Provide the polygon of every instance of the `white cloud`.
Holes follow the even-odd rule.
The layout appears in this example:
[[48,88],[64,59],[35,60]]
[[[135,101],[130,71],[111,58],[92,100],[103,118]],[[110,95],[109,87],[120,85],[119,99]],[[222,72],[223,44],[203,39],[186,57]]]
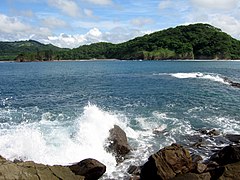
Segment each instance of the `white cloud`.
[[43,43],[50,43],[57,46],[61,47],[74,48],[78,47],[82,45],[94,43],[99,42],[105,42],[120,43],[135,38],[135,37],[150,33],[150,32],[141,31],[136,29],[129,29],[118,27],[117,27],[107,32],[101,32],[98,28],[94,28],[90,29],[87,33],[83,34],[70,35],[64,34],[63,33],[58,36],[49,36],[47,40],[42,40]]
[[146,25],[151,24],[154,22],[151,18],[136,18],[131,20],[131,24],[133,24],[135,26],[141,27]]
[[67,25],[68,24],[64,21],[55,17],[47,17],[43,19],[42,18],[42,23],[43,25],[48,27],[51,28],[55,28],[66,27]]
[[87,2],[99,5],[108,5],[112,4],[112,0],[84,0]]
[[10,17],[3,14],[0,14],[0,40],[3,41],[13,41],[25,39],[29,39],[33,37],[38,39],[41,38],[45,38],[53,33],[47,28],[41,27],[34,27],[28,24],[26,24],[20,21],[18,18],[14,17]]
[[171,7],[172,3],[171,0],[163,0],[159,3],[158,7],[159,5],[159,9],[162,9],[160,10],[165,9]]
[[48,0],[49,5],[50,5],[59,9],[66,14],[73,17],[76,17],[80,15],[80,9],[76,3],[77,2],[75,2],[71,0]]
[[43,41],[46,43],[50,43],[60,47],[64,47],[73,48],[77,47],[81,45],[93,43],[105,41],[102,38],[102,33],[99,29],[95,28],[94,28],[85,34],[68,35],[63,33],[58,36],[50,36],[49,35],[48,40]]
[[30,26],[25,24],[20,21],[15,17],[9,17],[3,14],[0,14],[0,32],[7,33],[14,33],[28,31],[32,28]]
[[240,20],[233,17],[229,15],[217,14],[213,15],[212,14],[209,18],[209,22],[213,25],[220,28],[225,32],[226,32],[234,37],[239,39],[240,37]]
[[194,5],[195,3],[195,5],[203,8],[212,9],[227,10],[231,10],[233,8],[237,7],[237,5],[239,2],[239,0],[191,0]]

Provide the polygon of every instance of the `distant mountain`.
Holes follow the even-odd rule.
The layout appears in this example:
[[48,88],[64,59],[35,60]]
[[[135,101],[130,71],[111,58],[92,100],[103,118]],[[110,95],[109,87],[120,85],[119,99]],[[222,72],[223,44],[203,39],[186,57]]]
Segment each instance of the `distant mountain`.
[[51,52],[49,51],[55,52],[63,50],[63,49],[60,48],[49,44],[46,45],[36,41],[32,40],[29,40],[27,41],[6,42],[0,42],[0,60],[16,60],[16,57],[22,54],[23,55],[32,54],[36,54],[39,52],[44,52],[42,51]]
[[[185,26],[180,26],[173,28],[171,28],[133,39],[124,43],[116,44],[102,42],[89,45],[85,45],[71,50],[69,49],[61,49],[51,45],[44,45],[35,41],[27,41],[15,42],[16,45],[7,46],[7,55],[14,57],[18,53],[20,54],[15,58],[19,61],[46,60],[56,59],[59,60],[94,59],[122,59],[131,60],[135,59],[152,60],[177,59],[240,59],[240,42],[217,28],[208,24],[203,24],[199,23]],[[2,50],[2,45],[0,42],[0,53]],[[50,49],[50,52],[46,51]]]

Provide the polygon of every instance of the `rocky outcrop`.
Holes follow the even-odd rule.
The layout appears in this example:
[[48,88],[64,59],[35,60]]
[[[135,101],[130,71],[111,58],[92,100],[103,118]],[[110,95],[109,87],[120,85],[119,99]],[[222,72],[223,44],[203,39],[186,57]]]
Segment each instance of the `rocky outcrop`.
[[158,179],[170,179],[174,177],[179,174],[184,174],[191,171],[193,166],[191,157],[189,151],[182,147],[182,146],[175,144],[171,144],[173,145],[164,148],[149,157],[148,161],[143,165],[141,172],[141,179],[149,179],[153,180]]
[[107,150],[111,152],[115,155],[117,162],[121,162],[124,158],[124,156],[130,152],[130,146],[129,146],[126,134],[119,126],[115,125],[114,124],[114,128],[113,128],[108,132],[110,132],[109,139],[108,137],[109,144],[107,148]]
[[220,165],[224,165],[237,162],[240,161],[240,145],[233,145],[235,146],[229,145],[231,146],[227,146],[222,149],[216,153],[212,156],[211,156],[210,160],[213,161],[217,162]]
[[6,180],[17,179],[24,179],[29,180],[27,179],[36,180],[57,180],[61,179],[68,180],[84,180],[84,177],[79,175],[74,174],[70,169],[70,168],[62,166],[51,166],[40,164],[35,163],[30,161],[26,162],[17,162],[15,163],[11,162],[0,156],[0,179]]
[[85,159],[78,163],[74,164],[68,167],[77,175],[80,175],[85,177],[85,180],[94,180],[98,179],[104,174],[106,170],[106,166],[101,163],[98,161],[94,159]]
[[226,77],[223,78],[225,83],[226,81],[230,86],[238,88],[240,88],[240,83],[236,82],[234,82]]
[[222,174],[219,176],[219,180],[225,180],[229,179],[227,180],[233,179],[231,180],[236,179],[240,179],[240,162],[236,162],[238,163],[229,164],[225,166],[224,166]]

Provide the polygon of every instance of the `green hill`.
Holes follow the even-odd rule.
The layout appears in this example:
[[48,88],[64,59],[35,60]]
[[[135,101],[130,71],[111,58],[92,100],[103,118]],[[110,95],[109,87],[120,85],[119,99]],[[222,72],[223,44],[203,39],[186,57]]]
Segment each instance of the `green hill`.
[[82,46],[73,50],[76,59],[89,58],[105,58],[128,59],[149,59],[147,60],[156,59],[240,59],[240,41],[233,38],[229,35],[223,32],[219,29],[207,24],[193,24],[186,26],[179,26],[175,28],[171,28],[153,33],[142,37],[138,37],[132,40],[119,44],[100,43],[94,44],[87,46]]
[[9,47],[6,43],[0,44],[1,51],[4,51],[1,46],[7,46],[6,54],[15,58],[18,53],[17,59],[18,61],[35,60],[49,60],[53,59],[64,60],[91,59],[122,59],[131,60],[136,59],[153,60],[176,59],[240,59],[240,41],[233,38],[219,29],[208,24],[203,24],[199,23],[185,26],[180,26],[173,28],[171,28],[133,39],[124,43],[116,44],[102,42],[89,45],[85,45],[71,50],[69,49],[62,49],[49,45],[44,45],[35,41],[24,41],[12,43],[17,45],[13,46],[10,42]]
[[[20,55],[25,56],[30,58],[31,56],[41,52],[42,54],[45,50],[45,52],[51,54],[49,53],[54,52],[61,51],[62,49],[57,47],[50,44],[46,45],[33,40],[29,40],[27,41],[6,42],[0,42],[0,60],[16,60],[16,57]],[[31,59],[34,60],[36,59]]]

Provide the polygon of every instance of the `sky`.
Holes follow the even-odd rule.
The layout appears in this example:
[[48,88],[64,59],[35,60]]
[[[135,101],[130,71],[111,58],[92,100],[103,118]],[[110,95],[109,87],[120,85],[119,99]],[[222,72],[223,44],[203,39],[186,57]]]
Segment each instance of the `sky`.
[[208,23],[221,29],[235,38],[240,40],[240,0],[1,0],[0,7],[0,41],[36,40],[46,44],[50,43],[59,47],[74,48],[86,44],[98,42],[107,42],[118,43],[126,41],[142,35],[180,25],[186,25],[194,23]]

